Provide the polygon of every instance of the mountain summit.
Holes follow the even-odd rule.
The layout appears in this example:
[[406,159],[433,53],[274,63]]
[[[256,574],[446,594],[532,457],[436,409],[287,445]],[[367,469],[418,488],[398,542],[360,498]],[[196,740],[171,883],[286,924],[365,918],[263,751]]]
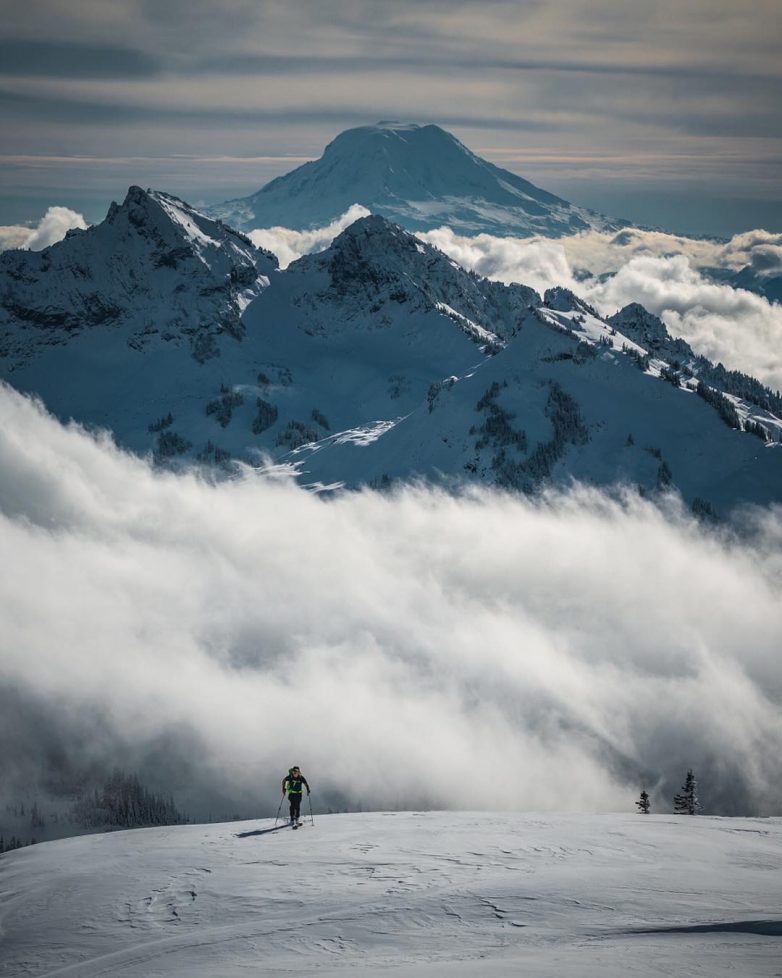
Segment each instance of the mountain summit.
[[9,250],[0,255],[0,356],[5,363],[17,366],[48,346],[59,346],[90,328],[120,329],[130,349],[139,350],[154,341],[187,345],[198,360],[217,355],[217,341],[224,333],[240,339],[242,333],[241,316],[248,303],[266,286],[278,263],[274,255],[255,247],[247,238],[212,220],[172,195],[131,185],[122,204],[112,203],[104,221],[86,230],[71,230],[65,239],[40,252]]
[[303,229],[328,224],[357,202],[411,230],[428,230],[445,224],[464,234],[481,233],[558,236],[592,228],[616,230],[627,222],[611,220],[540,189],[528,181],[477,156],[450,133],[437,126],[382,122],[341,132],[325,149],[323,156],[271,181],[252,196],[226,202],[212,209],[213,214],[234,226],[246,229],[275,226]]

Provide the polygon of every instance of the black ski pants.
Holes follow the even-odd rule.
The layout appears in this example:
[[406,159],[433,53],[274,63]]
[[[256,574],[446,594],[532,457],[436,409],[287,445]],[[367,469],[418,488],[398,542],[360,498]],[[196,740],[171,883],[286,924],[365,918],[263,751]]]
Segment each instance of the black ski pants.
[[300,810],[302,798],[302,793],[300,792],[289,793],[290,815],[291,820],[298,819],[300,816]]

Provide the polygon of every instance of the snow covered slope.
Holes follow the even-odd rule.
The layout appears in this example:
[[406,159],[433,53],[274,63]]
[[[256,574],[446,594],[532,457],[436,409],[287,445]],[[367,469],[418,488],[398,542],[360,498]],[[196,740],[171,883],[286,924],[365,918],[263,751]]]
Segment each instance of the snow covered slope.
[[627,225],[570,203],[475,155],[451,134],[437,126],[382,122],[341,132],[326,148],[322,157],[272,181],[250,197],[230,201],[212,208],[212,213],[236,227],[248,230],[260,227],[281,226],[298,229],[327,225],[357,203],[412,230],[431,229],[445,224],[464,234],[480,233],[559,236],[590,228],[614,230]]
[[69,232],[66,239],[39,252],[12,250],[0,255],[0,353],[11,370],[47,346],[64,344],[83,331],[98,328],[103,332],[122,328],[124,341],[132,348],[142,350],[154,339],[187,346],[197,359],[204,360],[216,354],[216,336],[225,333],[241,336],[241,314],[248,303],[265,285],[278,260],[270,253],[256,249],[247,238],[209,219],[175,197],[131,186],[122,205],[112,204],[105,220],[94,228]]
[[[609,323],[566,289],[552,289],[542,298],[533,289],[483,280],[380,216],[372,216],[353,223],[327,249],[256,280],[258,294],[231,330],[208,331],[210,356],[198,356],[191,337],[154,332],[171,317],[166,298],[141,338],[134,323],[105,324],[73,334],[66,326],[49,327],[58,340],[0,360],[0,374],[20,390],[38,393],[56,415],[110,428],[122,444],[163,461],[193,458],[220,465],[235,457],[257,465],[282,465],[312,488],[385,484],[419,476],[449,485],[476,480],[523,492],[575,478],[601,485],[627,483],[649,491],[676,486],[690,503],[725,514],[738,503],[779,501],[782,496],[781,401],[756,381],[715,368],[666,333],[663,324],[640,307],[629,306]],[[87,233],[57,245],[63,258],[86,238]],[[193,294],[189,269],[171,294]],[[23,322],[10,335],[25,336]]]
[[2,973],[9,978],[55,976],[234,978],[241,976],[387,974],[404,978],[509,978],[524,974],[545,978],[618,978],[667,975],[760,977],[780,974],[782,821],[674,816],[589,815],[568,816],[467,813],[378,813],[319,817],[296,832],[275,828],[272,821],[140,830],[47,843],[0,857]]

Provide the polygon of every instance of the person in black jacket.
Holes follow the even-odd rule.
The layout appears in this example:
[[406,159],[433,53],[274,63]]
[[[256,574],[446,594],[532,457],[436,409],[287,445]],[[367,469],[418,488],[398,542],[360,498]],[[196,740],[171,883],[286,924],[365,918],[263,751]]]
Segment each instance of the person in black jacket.
[[283,795],[287,792],[290,805],[290,820],[291,824],[300,824],[300,809],[303,790],[301,789],[306,788],[308,796],[310,793],[310,788],[306,780],[302,774],[298,766],[294,766],[289,770],[288,775],[282,780],[282,791]]

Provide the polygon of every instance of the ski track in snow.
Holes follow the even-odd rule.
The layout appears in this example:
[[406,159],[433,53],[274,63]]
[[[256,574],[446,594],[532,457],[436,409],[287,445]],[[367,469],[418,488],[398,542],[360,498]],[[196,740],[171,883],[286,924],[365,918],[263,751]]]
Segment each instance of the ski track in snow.
[[402,978],[424,976],[512,976],[739,975],[743,978],[780,976],[782,821],[623,815],[552,816],[425,813],[377,813],[318,817],[297,834],[268,821],[141,830],[69,839],[7,854],[0,861],[0,973],[11,978],[205,976],[390,974]]

